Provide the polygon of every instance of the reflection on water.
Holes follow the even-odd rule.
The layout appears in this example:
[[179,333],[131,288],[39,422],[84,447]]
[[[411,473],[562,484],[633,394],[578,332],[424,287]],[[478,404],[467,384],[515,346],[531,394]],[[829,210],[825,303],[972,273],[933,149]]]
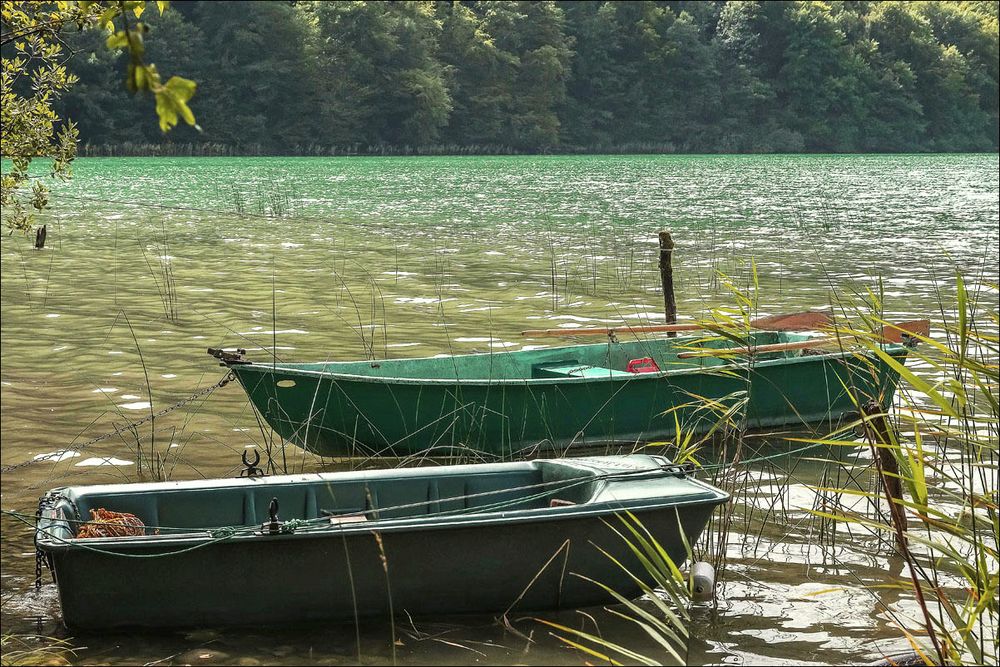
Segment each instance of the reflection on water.
[[[0,244],[2,308],[0,389],[3,465],[45,459],[2,476],[2,507],[32,513],[37,496],[52,486],[136,480],[136,463],[154,460],[173,479],[237,475],[245,445],[269,445],[239,387],[230,385],[130,431],[88,445],[96,438],[213,385],[224,373],[204,352],[207,347],[246,347],[253,358],[301,361],[428,355],[544,346],[550,339],[521,340],[521,329],[661,320],[655,232],[669,228],[677,244],[675,275],[681,317],[693,317],[731,301],[718,270],[745,284],[753,257],[760,280],[763,311],[793,311],[827,304],[833,289],[860,293],[881,277],[888,314],[901,320],[938,313],[939,293],[951,294],[955,264],[980,281],[997,281],[998,164],[995,156],[942,156],[797,156],[276,159],[93,159],[76,162],[74,181],[54,187],[47,249],[35,252],[25,238],[5,236]],[[870,534],[859,535],[842,522],[832,527],[808,511],[830,501],[813,489],[844,482],[852,468],[812,462],[809,456],[776,456],[752,467],[740,481],[718,609],[696,609],[689,662],[847,662],[906,647],[892,621],[913,611],[911,599],[895,590],[867,588],[907,574]],[[398,621],[394,632],[384,620],[354,627],[73,637],[82,662],[288,663],[361,661],[410,663],[527,662],[578,664],[584,659],[530,618],[465,618]],[[8,630],[62,636],[53,585],[33,593],[34,554],[29,531],[6,515],[3,520],[3,627]],[[602,634],[645,655],[666,657],[641,629],[599,609],[545,616]],[[291,471],[332,465],[292,447],[276,458]],[[868,502],[860,496],[836,498],[843,505]],[[705,553],[718,549],[708,536]]]

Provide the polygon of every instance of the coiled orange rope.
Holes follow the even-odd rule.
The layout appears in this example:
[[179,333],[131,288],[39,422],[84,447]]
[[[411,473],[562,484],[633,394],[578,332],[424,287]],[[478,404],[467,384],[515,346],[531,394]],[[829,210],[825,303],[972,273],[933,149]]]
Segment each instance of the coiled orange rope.
[[97,510],[90,510],[92,520],[82,525],[76,538],[119,537],[140,536],[145,535],[145,524],[135,514],[111,511],[101,508]]

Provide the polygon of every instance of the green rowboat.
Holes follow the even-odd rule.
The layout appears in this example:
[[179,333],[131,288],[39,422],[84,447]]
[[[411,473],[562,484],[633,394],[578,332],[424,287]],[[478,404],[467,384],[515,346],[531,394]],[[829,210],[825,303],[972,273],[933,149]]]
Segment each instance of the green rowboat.
[[[679,566],[687,557],[685,542],[695,544],[715,506],[728,500],[728,494],[691,477],[688,471],[661,457],[635,455],[456,466],[195,481],[70,487],[51,490],[41,501],[35,542],[55,576],[65,625],[75,630],[129,627],[260,626],[315,621],[342,621],[373,616],[503,612],[578,607],[614,601],[594,580],[631,599],[641,594],[641,585],[656,585],[622,537],[624,512],[631,513]],[[81,537],[81,526],[99,509],[132,514],[145,524],[126,536]]]
[[[685,358],[694,349],[732,347],[730,340],[688,337],[556,347],[533,350],[370,361],[303,363],[249,363],[241,356],[210,349],[233,371],[264,420],[284,439],[323,456],[408,455],[427,451],[470,450],[505,457],[536,448],[561,448],[672,438],[679,426],[685,432],[704,433],[718,421],[718,414],[704,408],[706,398],[725,408],[740,403],[748,428],[798,427],[819,422],[835,422],[872,399],[889,408],[899,375],[875,353],[822,348],[823,339],[799,333],[758,331],[750,335],[750,346],[779,345],[795,348],[740,357],[701,356]],[[906,360],[907,346],[884,343],[883,350],[900,363]],[[628,372],[630,367],[653,372]]]

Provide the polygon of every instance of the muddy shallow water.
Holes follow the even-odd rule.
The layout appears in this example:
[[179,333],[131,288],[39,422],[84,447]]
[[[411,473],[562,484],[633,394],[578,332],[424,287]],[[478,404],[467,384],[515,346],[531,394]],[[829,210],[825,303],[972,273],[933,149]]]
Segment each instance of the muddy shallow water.
[[[755,266],[762,312],[789,312],[828,304],[833,295],[860,294],[881,279],[887,314],[901,320],[948,310],[956,265],[977,285],[997,281],[998,163],[996,155],[939,156],[661,156],[295,159],[89,159],[76,162],[74,181],[54,186],[47,247],[36,252],[27,238],[5,235],[0,243],[2,354],[0,370],[0,457],[5,466],[69,449],[63,456],[6,472],[0,490],[3,509],[32,514],[38,495],[52,486],[138,479],[137,465],[152,455],[171,479],[238,475],[243,448],[262,443],[262,433],[239,387],[235,383],[184,406],[139,428],[137,435],[86,443],[125,423],[175,403],[218,380],[223,372],[205,353],[206,347],[246,347],[253,357],[302,361],[485,351],[553,343],[520,338],[521,329],[662,320],[655,232],[669,228],[676,240],[678,307],[683,319],[734,303],[720,272],[745,285]],[[908,595],[878,586],[906,573],[875,537],[839,526],[832,531],[812,513],[817,487],[839,468],[807,457],[778,455],[745,469],[726,549],[728,560],[716,607],[693,610],[690,664],[758,662],[831,664],[872,659],[907,645],[892,621],[914,611]],[[34,557],[29,528],[4,514],[2,549],[2,631],[64,637],[79,663],[386,663],[581,663],[588,660],[531,617],[415,619],[365,621],[361,625],[67,637],[61,628],[54,585],[33,593]],[[667,659],[642,629],[599,609],[541,616],[593,631],[641,654]],[[291,446],[281,463],[294,471],[378,463],[323,461]],[[713,526],[706,534],[705,554],[718,549]],[[777,442],[761,451],[780,454],[795,446]],[[996,309],[996,291],[981,296]]]

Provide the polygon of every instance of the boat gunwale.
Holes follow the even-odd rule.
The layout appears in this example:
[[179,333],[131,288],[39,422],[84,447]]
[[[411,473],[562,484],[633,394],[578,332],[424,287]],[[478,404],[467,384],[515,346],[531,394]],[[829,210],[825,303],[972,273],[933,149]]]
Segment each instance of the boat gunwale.
[[[567,484],[595,482],[597,486],[587,502],[566,506],[532,508],[516,510],[474,511],[449,515],[444,513],[368,520],[351,524],[318,521],[302,530],[274,536],[240,532],[223,540],[268,537],[351,535],[372,532],[441,529],[607,516],[623,511],[639,512],[701,504],[719,505],[728,501],[730,494],[688,473],[679,475],[663,468],[670,460],[658,455],[644,455],[649,461],[645,467],[628,467],[624,470],[600,461],[606,457],[586,458],[548,459],[490,464],[469,464],[445,467],[445,477],[460,477],[478,468],[480,475],[501,474],[511,469],[538,468],[537,461],[567,464],[584,474],[561,481]],[[138,484],[115,484],[55,488],[47,494],[73,501],[69,494],[72,489],[83,488],[99,494],[128,493],[131,486],[133,493],[174,495],[200,491],[226,489],[250,490],[262,488],[376,481],[391,481],[416,477],[434,477],[442,474],[440,467],[283,475],[265,478],[265,483],[249,478],[231,478]],[[163,545],[184,545],[219,540],[212,532],[229,528],[248,529],[250,525],[207,527],[183,533],[101,538],[65,538],[54,535],[49,531],[71,520],[57,515],[58,509],[54,505],[43,511],[36,533],[36,542],[50,550],[87,550],[87,544],[145,547]],[[650,482],[661,482],[640,496],[622,500],[613,497],[614,486]],[[681,480],[690,488],[667,495],[656,492],[663,482]],[[601,495],[611,492],[611,497],[602,499]],[[347,517],[357,512],[344,512]]]
[[[672,499],[668,502],[649,502],[649,498],[621,502],[607,501],[560,507],[548,507],[502,512],[471,513],[432,520],[419,517],[371,520],[350,524],[318,524],[319,528],[300,530],[271,535],[254,532],[221,537],[212,535],[211,531],[226,528],[206,529],[185,533],[121,537],[75,538],[61,538],[50,534],[47,528],[36,528],[36,544],[47,552],[75,552],[101,550],[111,548],[126,550],[168,547],[182,547],[261,540],[272,541],[350,537],[367,534],[418,532],[424,531],[487,527],[495,525],[527,524],[618,516],[625,512],[641,513],[703,505],[713,508],[729,501],[732,495],[695,478],[687,478],[712,495],[695,497],[690,494]],[[43,518],[55,523],[67,521],[43,514]]]
[[[588,383],[648,381],[695,374],[714,374],[782,365],[791,365],[799,363],[811,363],[833,358],[861,357],[877,360],[876,356],[864,348],[852,350],[841,349],[822,354],[728,363],[715,366],[699,366],[654,372],[633,373],[626,377],[609,373],[605,376],[578,377],[537,378],[409,378],[394,376],[378,376],[295,368],[286,366],[263,363],[220,364],[231,368],[239,377],[240,371],[247,370],[254,372],[302,376],[376,384],[397,384],[485,386],[559,385],[571,383]],[[907,354],[908,350],[906,346],[896,343],[880,344],[880,349],[894,356],[899,353]],[[383,360],[397,362],[430,359],[434,356]],[[313,364],[358,363],[354,362],[305,362]],[[471,355],[450,355],[450,357],[475,356]]]

